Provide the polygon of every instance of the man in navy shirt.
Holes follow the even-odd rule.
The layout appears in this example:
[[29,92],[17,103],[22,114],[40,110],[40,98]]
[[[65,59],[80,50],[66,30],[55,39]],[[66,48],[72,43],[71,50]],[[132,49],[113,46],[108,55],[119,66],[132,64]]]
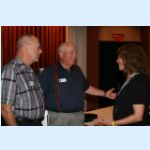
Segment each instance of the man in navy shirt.
[[84,93],[97,96],[102,96],[113,99],[115,98],[115,93],[112,93],[113,89],[110,89],[110,90],[106,92],[103,90],[98,89],[90,85],[86,79],[85,78],[80,68],[76,65],[77,55],[76,47],[71,43],[62,43],[58,49],[58,50],[60,61],[59,63],[55,65],[51,65],[41,73],[40,77],[40,81],[43,91],[45,98],[45,102],[46,108],[48,111],[48,125],[57,126],[69,125],[72,126],[83,125],[84,123],[84,115],[83,111],[84,105]]

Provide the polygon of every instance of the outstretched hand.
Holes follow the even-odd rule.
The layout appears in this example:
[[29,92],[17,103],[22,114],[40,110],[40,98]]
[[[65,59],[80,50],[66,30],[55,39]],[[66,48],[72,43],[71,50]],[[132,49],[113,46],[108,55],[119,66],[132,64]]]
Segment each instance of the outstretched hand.
[[117,93],[113,92],[115,88],[113,88],[109,90],[106,92],[106,97],[110,99],[115,99],[117,95]]

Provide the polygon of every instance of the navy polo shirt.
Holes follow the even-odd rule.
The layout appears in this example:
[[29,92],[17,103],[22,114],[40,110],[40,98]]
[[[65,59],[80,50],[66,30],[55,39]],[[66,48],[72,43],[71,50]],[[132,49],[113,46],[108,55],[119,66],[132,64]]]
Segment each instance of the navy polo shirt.
[[[71,112],[82,111],[84,106],[84,91],[88,89],[89,88],[89,84],[88,82],[85,78],[80,68],[76,65],[72,66],[70,70],[69,71],[63,68],[61,64],[59,63],[57,64],[58,70],[60,95],[61,112]],[[54,75],[54,67],[55,66],[51,65],[41,73],[40,77],[40,81],[43,91],[45,98],[45,106],[47,110],[56,111],[57,111],[56,98],[56,83]]]

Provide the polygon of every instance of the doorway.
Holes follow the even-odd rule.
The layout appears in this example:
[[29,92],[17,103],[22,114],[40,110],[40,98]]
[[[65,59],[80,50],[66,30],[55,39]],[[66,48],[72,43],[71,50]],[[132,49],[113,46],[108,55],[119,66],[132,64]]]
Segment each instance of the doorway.
[[[99,42],[99,51],[100,49],[99,56],[99,71],[100,69],[99,76],[99,87],[102,89],[107,90],[114,87],[115,88],[115,92],[119,92],[118,91],[120,88],[125,79],[125,78],[123,74],[118,68],[118,64],[116,63],[117,57],[117,49],[122,45],[126,43],[127,42]],[[107,98],[100,97],[99,106],[100,108],[113,105],[114,103],[114,101]]]

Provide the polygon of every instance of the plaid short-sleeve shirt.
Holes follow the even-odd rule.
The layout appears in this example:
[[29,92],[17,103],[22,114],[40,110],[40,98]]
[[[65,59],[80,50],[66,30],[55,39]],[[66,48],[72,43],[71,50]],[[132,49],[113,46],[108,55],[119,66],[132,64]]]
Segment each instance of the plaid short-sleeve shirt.
[[32,69],[28,66],[25,65],[20,59],[16,57],[16,58],[11,61],[5,66],[2,72],[1,93],[1,103],[4,104],[10,104],[14,107],[12,107],[14,115],[17,117],[22,117],[30,119],[38,119],[43,117],[44,115],[44,104],[43,95],[40,84],[37,78],[34,74]]

